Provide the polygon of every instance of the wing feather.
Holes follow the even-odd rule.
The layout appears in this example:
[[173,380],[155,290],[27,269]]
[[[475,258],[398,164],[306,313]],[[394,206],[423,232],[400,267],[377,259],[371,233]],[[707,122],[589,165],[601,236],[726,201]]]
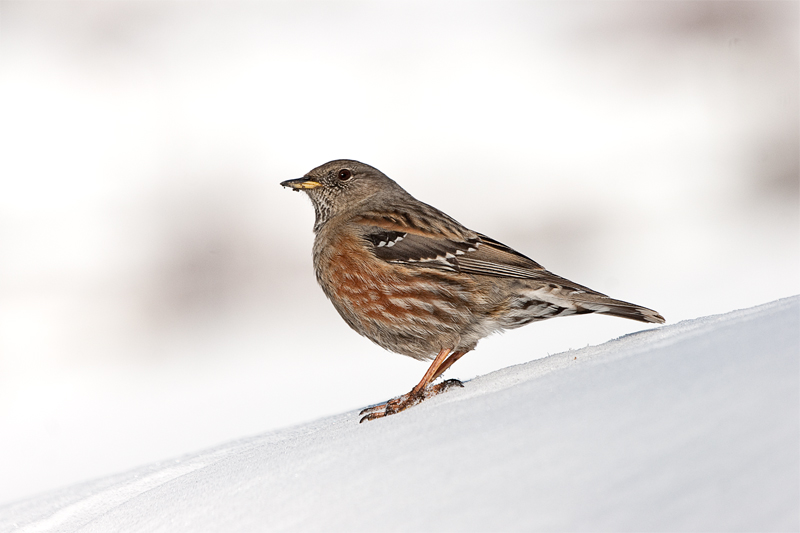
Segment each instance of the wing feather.
[[395,206],[394,210],[362,214],[355,220],[368,246],[377,257],[388,262],[422,268],[426,267],[473,275],[537,280],[542,283],[553,283],[573,291],[601,294],[553,274],[536,262],[510,247],[489,237],[470,230],[435,208],[425,205],[423,210],[415,209],[403,209],[404,206]]

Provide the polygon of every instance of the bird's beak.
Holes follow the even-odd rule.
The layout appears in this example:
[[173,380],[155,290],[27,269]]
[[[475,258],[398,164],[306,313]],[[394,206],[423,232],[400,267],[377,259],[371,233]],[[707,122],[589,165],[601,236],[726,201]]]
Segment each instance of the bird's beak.
[[290,188],[298,191],[302,189],[313,189],[322,186],[321,183],[311,178],[305,177],[301,178],[284,181],[279,185]]

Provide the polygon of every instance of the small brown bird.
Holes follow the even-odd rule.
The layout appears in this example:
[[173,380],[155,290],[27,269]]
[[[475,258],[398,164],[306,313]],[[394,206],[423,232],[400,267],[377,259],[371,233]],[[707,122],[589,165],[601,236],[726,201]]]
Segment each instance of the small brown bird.
[[663,323],[665,319],[655,311],[610,297],[553,274],[526,256],[493,239],[469,229],[436,208],[417,200],[376,168],[353,160],[334,160],[312,170],[302,178],[285,181],[280,185],[308,193],[315,210],[313,260],[317,281],[340,315],[354,330],[386,349],[421,360],[434,360],[420,382],[408,394],[364,410],[361,422],[397,413],[453,386],[462,386],[458,380],[450,380],[434,385],[430,384],[466,353],[475,348],[479,340],[494,332],[521,327],[532,322],[567,315],[599,313],[646,322]]

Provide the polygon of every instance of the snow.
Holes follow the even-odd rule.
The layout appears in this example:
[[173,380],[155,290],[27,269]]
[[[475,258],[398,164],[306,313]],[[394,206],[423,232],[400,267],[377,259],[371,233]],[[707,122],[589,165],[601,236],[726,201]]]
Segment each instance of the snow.
[[800,524],[800,299],[796,296],[756,307],[630,334],[604,344],[563,353],[487,374],[398,415],[359,425],[357,410],[238,441],[216,448],[71,487],[0,508],[0,531],[303,531],[672,530],[798,530]]

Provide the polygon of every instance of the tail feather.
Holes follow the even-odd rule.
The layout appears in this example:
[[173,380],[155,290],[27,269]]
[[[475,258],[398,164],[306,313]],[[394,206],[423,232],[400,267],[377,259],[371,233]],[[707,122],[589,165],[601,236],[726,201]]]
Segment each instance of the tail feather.
[[[554,315],[596,313],[609,315],[649,323],[665,323],[664,317],[654,310],[628,302],[611,298],[603,294],[544,270],[537,273],[536,282],[526,294],[529,299],[543,301],[562,308],[563,311]],[[548,316],[537,316],[536,319],[551,318]]]
[[650,323],[665,323],[664,317],[654,310],[631,303],[605,297],[591,302],[581,302],[577,304],[593,312]]
[[631,303],[611,298],[604,294],[556,275],[546,270],[537,272],[537,280],[540,284],[534,290],[532,296],[545,301],[560,305],[567,309],[572,309],[573,314],[597,313],[635,320],[648,323],[665,323],[664,317],[654,310]]
[[625,318],[650,323],[665,323],[664,317],[657,312],[651,309],[624,302],[615,301],[615,303],[610,310],[601,312],[603,314]]

